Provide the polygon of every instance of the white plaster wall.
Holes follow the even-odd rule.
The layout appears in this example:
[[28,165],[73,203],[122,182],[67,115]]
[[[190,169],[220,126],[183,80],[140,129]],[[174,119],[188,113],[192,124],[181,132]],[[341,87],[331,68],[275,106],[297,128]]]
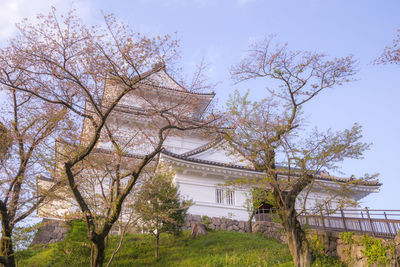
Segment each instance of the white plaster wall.
[[179,186],[180,194],[185,198],[193,200],[194,204],[190,207],[188,212],[191,214],[202,215],[206,215],[210,217],[225,217],[240,220],[247,220],[249,215],[245,207],[246,196],[244,190],[232,189],[235,193],[235,201],[234,205],[231,205],[216,203],[216,188],[224,188],[220,186],[226,182],[224,178],[212,175],[202,176],[202,174],[177,172],[175,183]]
[[[210,217],[223,217],[232,218],[238,220],[248,220],[249,215],[245,207],[247,197],[246,190],[242,189],[235,189],[235,204],[233,205],[222,204],[216,203],[216,199],[215,192],[216,188],[224,188],[220,186],[228,181],[221,176],[192,172],[188,169],[184,171],[184,168],[176,168],[177,172],[175,182],[179,187],[180,193],[184,198],[193,200],[194,204],[189,210],[188,213],[199,215],[206,215]],[[306,204],[306,210],[314,209],[322,202],[331,196],[327,192],[312,191],[308,193]],[[330,201],[330,209],[338,209],[339,201],[339,197]],[[301,210],[303,207],[303,200],[305,193],[301,194],[297,203],[297,210]],[[338,210],[336,215],[340,216],[340,210]]]

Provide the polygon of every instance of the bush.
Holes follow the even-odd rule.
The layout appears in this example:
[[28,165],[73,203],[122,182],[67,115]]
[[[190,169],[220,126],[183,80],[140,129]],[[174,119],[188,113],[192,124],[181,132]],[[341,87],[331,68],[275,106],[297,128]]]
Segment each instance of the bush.
[[327,256],[325,253],[324,247],[319,237],[315,234],[314,236],[313,234],[309,240],[310,247],[312,251],[313,262],[312,266],[321,266],[340,267],[344,267],[345,265],[336,258],[335,257]]
[[29,247],[29,248],[16,253],[17,266],[36,267],[58,266],[62,267],[81,266],[90,266],[90,252],[91,254],[90,244],[87,236],[86,225],[82,220],[75,220],[67,223],[68,230],[64,239],[64,240],[57,243],[44,246],[41,244]]
[[316,255],[315,257],[314,255],[314,260],[312,266],[331,267],[345,267],[346,265],[338,260],[337,258],[329,256],[323,255]]
[[365,246],[365,250],[362,250],[363,254],[367,257],[368,264],[370,265],[376,263],[379,265],[385,265],[389,264],[392,258],[393,257],[387,257],[389,256],[387,254],[389,250],[393,256],[394,246],[387,246],[383,245],[382,240],[378,238],[374,238],[368,235],[364,235],[361,240],[362,244]]
[[345,243],[346,244],[348,245],[353,243],[354,241],[354,237],[353,239],[354,233],[352,232],[341,232],[339,235],[339,236]]
[[90,266],[91,245],[87,236],[87,230],[85,222],[78,220],[74,220],[67,223],[68,227],[69,228],[63,241],[61,241],[55,244],[54,253],[54,258],[55,262],[62,262],[66,266],[71,265],[80,266]]

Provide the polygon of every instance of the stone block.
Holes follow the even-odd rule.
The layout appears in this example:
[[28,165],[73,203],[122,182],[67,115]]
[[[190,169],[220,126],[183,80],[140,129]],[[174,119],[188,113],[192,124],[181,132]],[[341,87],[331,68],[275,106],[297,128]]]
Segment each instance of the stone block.
[[196,222],[200,222],[201,220],[201,216],[199,215],[193,215],[193,216],[192,220]]
[[215,217],[214,216],[211,220],[212,223],[216,225],[220,224],[221,222],[221,220],[219,218]]

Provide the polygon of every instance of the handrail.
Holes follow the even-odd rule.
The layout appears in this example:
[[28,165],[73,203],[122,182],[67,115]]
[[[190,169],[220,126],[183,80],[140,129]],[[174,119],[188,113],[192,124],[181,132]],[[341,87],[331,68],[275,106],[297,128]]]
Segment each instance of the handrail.
[[[373,236],[387,238],[393,238],[400,232],[400,210],[380,210],[358,209],[340,209],[334,212],[325,212],[321,210],[310,209],[297,216],[301,224],[312,229],[319,229],[329,231],[341,232],[350,231],[365,234],[369,234]],[[256,212],[255,219],[257,221],[272,221],[271,214],[277,213],[275,209],[261,209]]]

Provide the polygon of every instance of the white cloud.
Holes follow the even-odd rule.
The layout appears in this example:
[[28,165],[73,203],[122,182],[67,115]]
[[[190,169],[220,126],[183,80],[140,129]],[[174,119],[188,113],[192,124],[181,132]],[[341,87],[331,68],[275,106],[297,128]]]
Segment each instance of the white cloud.
[[78,15],[86,21],[91,19],[92,5],[92,0],[43,0],[0,0],[0,41],[4,41],[11,37],[17,31],[15,24],[22,20],[24,18],[28,18],[32,19],[39,13],[47,14],[52,6],[56,7],[57,12],[63,13],[71,9],[76,9]]

